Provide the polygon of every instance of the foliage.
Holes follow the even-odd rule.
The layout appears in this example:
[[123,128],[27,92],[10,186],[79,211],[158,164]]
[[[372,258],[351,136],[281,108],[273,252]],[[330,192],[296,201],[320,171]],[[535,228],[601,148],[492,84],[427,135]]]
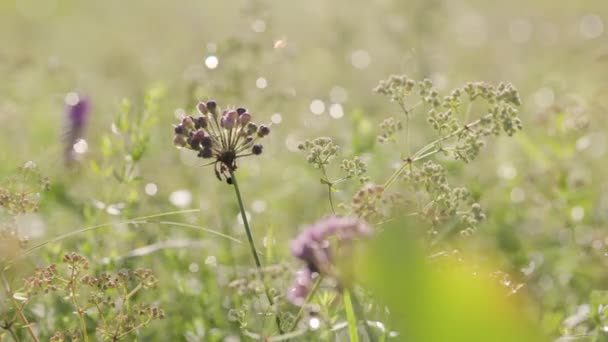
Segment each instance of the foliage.
[[6,48],[0,51],[0,145],[0,341],[166,340],[207,341],[606,341],[608,182],[605,176],[607,145],[606,2],[508,2],[427,0],[362,2],[317,0],[286,4],[261,0],[210,2],[80,2],[0,2],[0,35]]

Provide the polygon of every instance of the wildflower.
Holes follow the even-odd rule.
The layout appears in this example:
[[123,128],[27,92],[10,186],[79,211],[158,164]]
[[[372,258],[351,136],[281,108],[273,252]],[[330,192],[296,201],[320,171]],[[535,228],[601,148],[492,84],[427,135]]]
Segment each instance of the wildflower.
[[210,164],[214,164],[216,177],[220,180],[226,179],[227,183],[232,184],[231,173],[237,169],[237,159],[242,157],[262,154],[263,146],[257,141],[270,133],[270,127],[263,125],[259,126],[251,122],[252,116],[245,107],[220,109],[215,101],[211,100],[205,103],[201,101],[197,106],[197,110],[200,116],[196,117],[188,116],[184,117],[180,123],[174,127],[174,144],[180,148],[187,148],[198,152],[198,157],[205,159],[215,159]]
[[69,164],[74,161],[75,154],[74,153],[74,146],[79,140],[83,138],[88,120],[90,109],[90,102],[87,98],[82,97],[75,93],[71,93],[66,96],[67,130],[65,136],[66,147],[65,148],[65,156],[66,164]]
[[295,284],[289,291],[287,295],[288,299],[293,303],[298,306],[302,305],[312,286],[312,280],[315,273],[322,274],[328,276],[335,276],[335,272],[333,268],[330,246],[330,241],[334,241],[341,244],[348,243],[358,238],[371,235],[372,231],[370,227],[362,221],[356,218],[332,216],[321,220],[305,229],[296,239],[292,241],[290,248],[292,255],[306,263],[306,267],[297,272]]

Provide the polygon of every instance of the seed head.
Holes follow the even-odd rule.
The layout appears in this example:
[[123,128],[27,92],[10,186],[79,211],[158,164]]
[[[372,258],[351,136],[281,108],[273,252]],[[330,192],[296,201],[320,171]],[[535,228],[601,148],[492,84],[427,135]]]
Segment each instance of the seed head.
[[222,111],[214,100],[210,100],[205,103],[201,102],[197,104],[197,110],[200,116],[195,118],[190,116],[184,117],[178,125],[174,127],[174,144],[178,147],[198,151],[197,155],[201,158],[208,159],[214,159],[215,173],[218,179],[231,182],[230,174],[237,169],[237,159],[249,155],[258,155],[262,153],[264,147],[257,141],[270,133],[270,127],[263,125],[259,126],[251,122],[252,116],[244,107],[228,108]]

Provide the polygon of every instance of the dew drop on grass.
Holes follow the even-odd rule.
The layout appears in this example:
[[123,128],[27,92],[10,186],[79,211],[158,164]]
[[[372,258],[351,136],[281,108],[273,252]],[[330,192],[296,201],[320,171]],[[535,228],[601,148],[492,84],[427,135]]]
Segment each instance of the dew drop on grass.
[[271,116],[271,120],[273,124],[278,124],[282,122],[282,115],[280,113],[276,113]]
[[318,330],[320,326],[320,322],[319,318],[315,317],[314,317],[309,320],[309,326],[311,330]]
[[332,104],[330,107],[330,116],[335,119],[339,119],[343,117],[344,115],[343,109],[341,105],[336,103],[337,104]]
[[117,205],[113,204],[111,204],[106,208],[106,212],[110,215],[116,216],[120,215],[121,211],[120,209]]
[[171,193],[169,199],[170,203],[179,208],[185,208],[189,206],[191,204],[192,200],[192,195],[190,191],[186,190],[178,190]]
[[593,39],[597,38],[602,35],[604,28],[603,22],[601,18],[597,15],[593,14],[589,14],[581,18],[579,26],[579,31],[583,38],[588,39]]
[[259,89],[264,89],[266,88],[268,84],[266,79],[262,77],[259,77],[256,81],[256,87]]
[[370,65],[371,61],[371,58],[370,53],[364,50],[356,50],[358,51],[354,51],[351,55],[351,62],[354,67],[361,70],[366,68]]
[[580,222],[584,218],[585,212],[583,207],[579,206],[576,206],[572,208],[570,212],[570,216],[573,221]]
[[212,56],[208,56],[205,60],[205,66],[209,69],[215,69],[218,67],[219,63],[219,59],[215,56],[211,55]]
[[149,196],[153,196],[157,194],[158,188],[156,184],[152,183],[149,183],[145,185],[145,193]]
[[275,50],[276,49],[282,49],[286,47],[287,46],[287,42],[286,39],[280,39],[275,41],[273,46]]
[[312,101],[310,105],[310,110],[313,114],[320,115],[324,113],[325,109],[325,105],[323,101],[318,99],[316,99]]
[[252,204],[252,210],[256,213],[261,213],[265,211],[266,209],[266,202],[262,200],[255,200]]

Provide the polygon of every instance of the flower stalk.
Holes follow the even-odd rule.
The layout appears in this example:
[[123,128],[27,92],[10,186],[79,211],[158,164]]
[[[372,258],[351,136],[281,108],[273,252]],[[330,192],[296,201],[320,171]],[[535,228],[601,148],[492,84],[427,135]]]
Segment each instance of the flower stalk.
[[[259,277],[262,282],[267,299],[271,307],[275,304],[269,291],[264,280],[264,277],[262,265],[259,256],[248,221],[243,202],[237,179],[234,171],[230,171],[230,176],[235,192],[239,206],[240,211],[251,252],[253,255]],[[283,331],[281,325],[280,318],[276,314],[276,323],[279,333],[283,335]]]

